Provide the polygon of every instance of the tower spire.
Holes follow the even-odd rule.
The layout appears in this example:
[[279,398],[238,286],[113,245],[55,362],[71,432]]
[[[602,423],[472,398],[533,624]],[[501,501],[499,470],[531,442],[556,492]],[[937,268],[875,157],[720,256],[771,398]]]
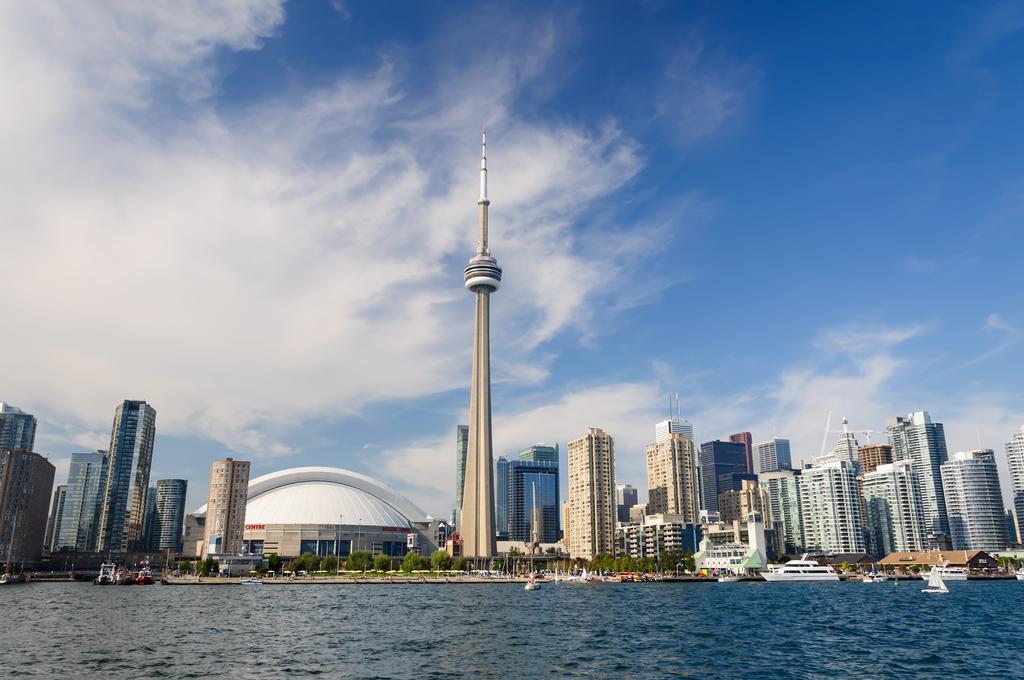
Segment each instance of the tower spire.
[[487,178],[486,155],[486,126],[482,130],[482,143],[480,177],[480,196],[478,203],[480,210],[480,231],[477,252],[478,255],[489,255],[488,240],[488,212],[489,200],[487,196]]

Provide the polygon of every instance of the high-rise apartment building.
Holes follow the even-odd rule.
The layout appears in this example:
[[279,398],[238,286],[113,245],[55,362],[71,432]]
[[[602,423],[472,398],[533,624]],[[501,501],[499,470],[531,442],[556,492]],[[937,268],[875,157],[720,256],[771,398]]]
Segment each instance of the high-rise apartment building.
[[135,551],[143,548],[144,538],[143,533],[150,469],[152,461],[155,432],[156,411],[144,401],[126,400],[116,408],[108,457],[107,474],[101,511],[97,544],[100,551]]
[[59,538],[62,515],[68,489],[67,485],[59,485],[55,487],[46,528],[43,545],[43,549],[49,551],[53,551],[57,549],[56,543]]
[[508,467],[508,498],[507,502],[509,531],[509,539],[515,541],[532,541],[536,539],[543,543],[553,543],[559,541],[560,531],[559,524],[560,517],[559,466],[557,460],[526,460],[510,461]]
[[39,560],[42,550],[55,471],[54,466],[40,454],[24,450],[0,452],[0,562],[6,563],[9,556],[12,563],[35,562]]
[[465,469],[468,443],[469,431],[468,425],[458,425],[456,432],[456,482],[455,486],[456,494],[456,527],[458,530],[461,517],[465,477]]
[[32,415],[26,413],[20,409],[0,401],[0,451],[11,451],[18,450],[33,451],[36,428],[36,418]]
[[747,473],[752,474],[756,473],[753,455],[753,445],[752,434],[748,432],[730,434],[729,440],[730,442],[743,444],[745,448]]
[[746,449],[742,443],[730,442],[717,440],[701,444],[700,462],[702,475],[704,508],[711,512],[718,512],[717,500],[719,488],[719,479],[726,475],[735,474],[747,475],[746,456]]
[[801,471],[800,479],[801,511],[806,549],[830,554],[863,552],[865,548],[862,531],[855,465],[845,460],[832,460]]
[[845,416],[842,420],[843,430],[839,435],[837,442],[832,454],[835,459],[842,460],[859,465],[859,458],[858,454],[859,446],[854,433],[848,430],[848,420]]
[[754,472],[758,474],[765,472],[770,472],[792,468],[791,458],[790,443],[788,439],[775,438],[770,440],[753,444],[753,456],[755,467]]
[[612,437],[599,428],[588,428],[587,433],[568,443],[569,511],[569,553],[574,558],[590,559],[600,554],[613,554],[616,511],[615,503],[614,454],[614,442]]
[[647,446],[648,510],[651,514],[669,514],[681,516],[685,522],[696,523],[700,520],[701,498],[701,473],[696,446],[691,438],[683,434],[671,433],[666,440]]
[[92,453],[72,453],[68,477],[68,490],[64,505],[57,544],[58,548],[65,548],[83,552],[91,552],[97,550],[100,516],[106,487],[108,454],[105,450]]
[[933,423],[928,411],[919,411],[904,417],[898,417],[889,423],[887,430],[894,461],[909,460],[913,466],[915,482],[919,484],[925,519],[925,524],[930,547],[947,548],[949,544],[949,529],[946,519],[945,499],[941,478],[941,466],[948,459],[943,424]]
[[749,522],[751,514],[757,514],[766,526],[772,527],[773,520],[770,503],[766,492],[762,489],[757,480],[743,479],[739,489],[726,491],[719,494],[718,498],[720,521],[726,523],[737,521],[744,523]]
[[992,552],[1004,550],[1011,544],[1006,529],[1003,503],[994,453],[991,449],[980,449],[967,452],[957,452],[940,467],[951,541],[954,550],[981,550]]
[[182,540],[187,488],[187,480],[181,479],[163,479],[156,482],[156,502],[155,518],[151,535],[151,548],[160,552],[169,551],[173,554],[180,554],[182,549]]
[[915,483],[912,462],[904,460],[876,465],[874,469],[862,475],[863,497],[865,508],[868,552],[880,558],[893,552],[921,551],[925,549],[925,525],[922,500],[919,494],[919,485]]
[[880,465],[893,463],[892,447],[887,445],[879,444],[868,444],[859,448],[857,452],[857,459],[859,463],[862,474],[870,473],[876,470]]
[[1015,515],[1018,540],[1024,542],[1024,502],[1024,425],[1011,435],[1010,439],[1005,445],[1006,456],[1010,474],[1013,514]]
[[237,461],[230,457],[223,460],[214,461],[211,466],[207,508],[205,518],[203,555],[218,554],[236,554],[241,553],[245,520],[246,505],[250,468],[250,461]]
[[779,470],[758,475],[759,482],[766,493],[771,516],[774,525],[778,530],[784,553],[791,555],[798,554],[804,550],[803,526],[801,514],[801,500],[799,479],[801,471],[793,470]]
[[495,499],[496,507],[495,512],[496,534],[497,540],[509,540],[509,496],[510,492],[509,481],[509,471],[510,461],[504,457],[498,457],[495,466]]
[[630,509],[638,503],[638,493],[636,488],[629,484],[616,484],[616,491],[617,522],[621,523],[628,523],[630,520]]

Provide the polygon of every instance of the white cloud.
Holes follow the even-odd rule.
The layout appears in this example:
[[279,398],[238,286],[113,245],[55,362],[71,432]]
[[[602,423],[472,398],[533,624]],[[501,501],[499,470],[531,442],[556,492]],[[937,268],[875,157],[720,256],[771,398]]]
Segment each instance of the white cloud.
[[[579,241],[573,229],[588,208],[628,183],[641,167],[637,145],[610,121],[596,130],[523,121],[508,113],[508,101],[523,83],[542,77],[560,27],[545,21],[530,44],[505,53],[486,69],[453,70],[426,94],[409,95],[400,59],[385,58],[376,70],[343,74],[333,85],[296,97],[266,99],[238,114],[224,115],[207,100],[217,86],[216,50],[255,49],[278,29],[284,17],[279,2],[177,5],[173,10],[132,2],[112,7],[5,5],[0,18],[0,77],[19,93],[0,113],[0,140],[12,143],[0,162],[0,182],[11,194],[0,205],[0,237],[9,250],[31,256],[6,259],[7,313],[20,322],[5,332],[4,390],[38,415],[53,438],[103,428],[121,398],[146,398],[157,408],[159,432],[211,438],[260,458],[291,454],[288,427],[306,418],[355,413],[372,401],[429,394],[466,383],[471,305],[461,286],[461,268],[474,247],[477,124],[492,124],[492,246],[507,275],[493,310],[504,331],[494,339],[498,378],[536,383],[545,377],[550,355],[530,353],[568,326],[586,327],[588,306],[598,297],[616,298],[638,248],[625,236],[611,252],[587,247],[596,226]],[[485,77],[498,86],[483,96],[476,80]]]
[[744,111],[760,81],[760,73],[752,65],[732,62],[714,57],[697,31],[683,37],[681,45],[670,58],[657,94],[656,109],[658,115],[670,126],[678,142],[688,145],[703,141],[717,133],[729,121]]

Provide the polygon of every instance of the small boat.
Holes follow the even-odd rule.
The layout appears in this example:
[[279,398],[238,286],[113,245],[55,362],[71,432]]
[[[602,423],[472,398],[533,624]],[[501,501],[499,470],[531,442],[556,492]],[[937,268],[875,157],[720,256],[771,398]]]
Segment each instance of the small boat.
[[1015,572],[1016,578],[1019,581],[1024,581],[1024,567],[1022,567]]
[[99,574],[94,581],[94,584],[99,585],[113,585],[115,582],[115,577],[116,567],[114,563],[110,563],[108,562],[101,565]]
[[530,577],[525,585],[524,590],[528,591],[539,590],[541,587],[541,583],[534,578]]
[[245,585],[262,585],[263,581],[259,578],[253,578],[244,578],[239,581],[240,584]]
[[767,581],[772,582],[834,581],[840,581],[839,576],[831,565],[820,565],[815,561],[808,559],[808,555],[804,554],[800,560],[791,560],[781,567],[774,567],[765,572],[761,572],[761,576]]
[[949,593],[949,591],[944,582],[939,570],[933,569],[930,573],[928,581],[928,587],[921,591],[925,593],[940,594]]
[[865,583],[874,583],[888,581],[889,577],[876,571],[866,573],[862,580]]
[[27,582],[28,579],[22,574],[5,573],[0,576],[0,585],[4,585]]
[[730,573],[724,573],[717,577],[717,582],[722,583],[737,582],[741,579],[738,575]]
[[152,571],[149,568],[145,568],[139,571],[135,579],[135,583],[138,585],[151,585],[155,583]]

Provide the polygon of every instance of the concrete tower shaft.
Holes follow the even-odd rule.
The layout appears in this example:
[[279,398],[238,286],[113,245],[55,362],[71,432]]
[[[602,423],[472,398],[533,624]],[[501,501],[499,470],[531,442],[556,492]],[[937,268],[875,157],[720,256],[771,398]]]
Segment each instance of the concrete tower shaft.
[[480,173],[480,221],[477,251],[465,269],[465,285],[476,297],[469,429],[460,530],[463,541],[463,554],[470,557],[488,558],[496,555],[495,519],[490,383],[489,296],[500,287],[501,269],[490,253],[488,243],[488,210],[490,202],[487,196],[486,131],[484,129]]

